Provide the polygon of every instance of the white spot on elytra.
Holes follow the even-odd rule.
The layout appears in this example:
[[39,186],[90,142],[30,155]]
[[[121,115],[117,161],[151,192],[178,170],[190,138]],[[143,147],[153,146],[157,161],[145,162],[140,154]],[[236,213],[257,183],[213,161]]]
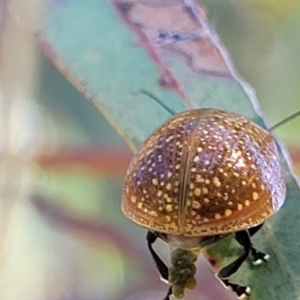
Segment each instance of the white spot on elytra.
[[167,204],[165,208],[167,212],[172,212],[173,210],[173,206],[171,204]]
[[227,217],[231,215],[232,214],[232,210],[228,209],[226,209],[225,212],[225,216]]
[[216,215],[215,213],[215,219],[219,220],[220,218],[221,220],[221,215],[217,213]]
[[194,191],[195,196],[200,196],[201,194],[201,189],[200,188],[196,188]]
[[192,203],[192,207],[195,209],[199,209],[201,206],[199,202],[197,201],[193,201]]
[[200,160],[199,156],[195,156],[194,158],[194,162],[198,162]]
[[196,175],[196,182],[198,182],[198,183],[203,181],[202,177],[200,176],[202,175]]
[[213,182],[216,187],[220,187],[221,185],[221,183],[219,179],[220,178],[214,177]]
[[155,185],[159,184],[158,183],[158,180],[155,178],[152,179],[152,184]]
[[202,192],[203,190],[203,194],[208,194],[208,189],[204,187],[203,186]]
[[149,215],[156,217],[158,216],[157,212],[155,211],[149,211]]

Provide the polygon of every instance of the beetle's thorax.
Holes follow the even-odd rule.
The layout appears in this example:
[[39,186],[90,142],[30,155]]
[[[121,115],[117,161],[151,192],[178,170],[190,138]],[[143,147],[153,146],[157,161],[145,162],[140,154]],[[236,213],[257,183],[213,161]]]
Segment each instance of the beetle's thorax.
[[200,248],[202,237],[198,236],[199,237],[187,237],[180,235],[174,235],[168,234],[167,236],[166,234],[166,239],[172,250],[176,249],[174,248],[191,249],[196,248]]
[[200,249],[209,245],[213,244],[228,235],[221,235],[203,236],[189,237],[181,235],[175,235],[167,234],[169,235],[163,234],[165,235],[158,235],[169,244],[171,252],[178,248],[184,249],[192,251],[196,254],[197,253],[199,253]]

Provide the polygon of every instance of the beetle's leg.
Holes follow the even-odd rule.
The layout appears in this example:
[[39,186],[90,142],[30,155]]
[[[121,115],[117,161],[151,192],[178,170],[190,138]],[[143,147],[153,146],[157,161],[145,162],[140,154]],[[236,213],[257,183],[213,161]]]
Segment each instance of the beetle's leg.
[[233,262],[219,271],[218,276],[223,282],[226,286],[231,288],[237,295],[240,299],[242,299],[250,294],[250,288],[245,286],[241,286],[230,282],[227,277],[229,277],[237,271],[250,254],[252,249],[251,246],[251,242],[250,237],[248,231],[247,232],[246,230],[235,233],[235,238],[244,248],[244,253]]
[[166,294],[165,298],[162,299],[164,300],[170,300],[170,296],[172,295],[172,286],[170,286],[168,290],[167,295]]
[[[256,249],[252,246],[251,256],[253,259],[253,263],[254,265],[258,265],[262,263],[267,261],[268,260],[270,256],[267,254],[261,252]],[[252,236],[255,234],[262,228],[263,224],[263,223],[259,225],[248,229],[249,235]]]
[[264,224],[263,222],[262,224],[249,228],[248,231],[251,238],[254,234],[255,234],[261,229]]
[[270,255],[259,251],[254,248],[252,248],[251,255],[251,256],[253,259],[252,263],[255,265],[259,265],[265,262],[267,262],[267,261],[270,257]]
[[[169,272],[167,267],[154,250],[152,246],[152,245],[156,240],[158,236],[158,235],[152,232],[148,231],[147,236],[147,242],[149,250],[154,260],[159,273],[162,279],[168,282]],[[172,287],[171,285],[166,296],[163,300],[170,300],[170,296],[172,295]]]

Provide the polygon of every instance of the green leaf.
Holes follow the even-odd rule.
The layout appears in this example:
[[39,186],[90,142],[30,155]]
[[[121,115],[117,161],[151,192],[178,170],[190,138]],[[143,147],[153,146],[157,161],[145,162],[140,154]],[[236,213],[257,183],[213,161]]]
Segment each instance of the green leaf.
[[[265,125],[258,110],[258,104],[252,89],[237,75],[224,47],[205,19],[205,14],[194,6],[193,1],[155,2],[143,2],[91,0],[87,1],[79,0],[60,1],[56,0],[48,4],[43,28],[39,35],[39,42],[44,52],[49,58],[65,75],[102,113],[132,148],[138,147],[154,129],[169,117],[169,113],[151,99],[140,93],[140,89],[149,90],[177,112],[194,107],[213,107],[238,112],[263,126]],[[235,281],[251,286],[253,291],[252,299],[289,299],[300,299],[300,247],[299,188],[283,157],[282,162],[288,186],[288,194],[285,206],[275,217],[268,221],[261,232],[253,239],[257,248],[270,254],[271,258],[267,265],[254,267],[247,263],[243,267],[234,277]],[[226,239],[208,251],[219,259],[218,264],[225,264],[232,260],[239,252],[239,248],[232,239]]]

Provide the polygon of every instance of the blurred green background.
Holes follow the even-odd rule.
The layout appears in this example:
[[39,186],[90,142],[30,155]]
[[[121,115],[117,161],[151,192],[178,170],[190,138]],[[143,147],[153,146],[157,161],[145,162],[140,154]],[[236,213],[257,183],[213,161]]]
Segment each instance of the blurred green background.
[[[167,287],[160,283],[145,243],[145,230],[134,225],[122,215],[120,208],[122,182],[131,154],[129,148],[105,119],[51,64],[41,53],[35,39],[31,40],[28,63],[32,63],[31,72],[34,76],[27,82],[17,81],[18,76],[11,76],[13,70],[26,76],[26,63],[22,71],[15,60],[22,45],[19,35],[29,38],[42,21],[39,16],[32,26],[29,21],[35,9],[34,5],[24,7],[19,0],[2,2],[2,45],[11,43],[11,48],[1,59],[2,65],[7,66],[1,74],[4,91],[15,85],[24,84],[26,99],[12,109],[6,99],[16,96],[8,92],[1,98],[4,115],[6,109],[13,118],[3,122],[3,145],[7,142],[6,135],[12,135],[19,141],[23,138],[25,142],[6,148],[2,164],[5,168],[1,173],[1,182],[6,193],[17,188],[10,183],[19,179],[21,173],[26,177],[25,183],[17,184],[18,195],[10,195],[2,208],[2,247],[1,251],[0,300],[29,299],[84,299],[88,300],[99,299],[112,300],[161,299]],[[203,2],[208,18],[227,48],[238,71],[255,89],[268,123],[274,124],[300,108],[300,39],[300,1],[276,1],[266,0],[228,1],[208,0]],[[300,118],[277,130],[276,134],[291,150],[296,170],[300,171],[300,147]],[[207,291],[201,299],[216,299],[213,292]],[[8,124],[24,121],[18,131]],[[160,250],[167,260],[168,248],[163,246]],[[195,293],[191,293],[184,299],[200,299]],[[38,15],[47,14],[42,5]],[[234,299],[229,295],[225,294],[224,299]],[[206,278],[201,280],[204,287]],[[57,1],[60,6],[64,1]]]

